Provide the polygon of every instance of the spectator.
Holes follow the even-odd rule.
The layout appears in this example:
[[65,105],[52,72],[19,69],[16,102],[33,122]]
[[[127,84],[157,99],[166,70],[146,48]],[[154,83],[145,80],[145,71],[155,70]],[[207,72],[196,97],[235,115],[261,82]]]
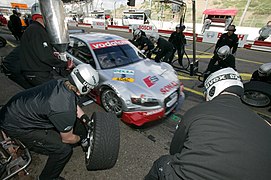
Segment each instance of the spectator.
[[238,46],[238,37],[234,32],[236,31],[235,26],[236,25],[229,25],[227,30],[228,32],[221,35],[216,44],[214,52],[215,54],[217,50],[221,47],[225,45],[229,46],[231,50],[231,53],[234,54],[236,53]]
[[23,32],[22,31],[22,26],[20,17],[18,16],[18,12],[15,10],[13,10],[13,14],[10,16],[10,20],[9,24],[10,23],[9,27],[12,33],[16,40],[20,40]]
[[27,25],[25,22],[25,18],[23,17],[21,17],[21,13],[18,13],[18,17],[20,18],[22,27],[22,32],[26,29]]
[[43,20],[38,3],[35,3],[32,7],[31,12],[33,21],[29,27],[25,31],[21,41],[21,52],[20,56],[21,62],[21,70],[23,75],[26,79],[32,86],[36,86],[48,81],[52,79],[60,77],[59,75],[59,71],[64,71],[67,67],[67,63],[58,59],[54,55],[54,50],[52,45],[50,42],[49,36],[45,28]]
[[12,97],[6,105],[0,110],[0,126],[8,136],[18,139],[31,150],[40,154],[47,155],[48,157],[47,161],[38,179],[41,180],[64,180],[60,175],[67,162],[69,161],[73,151],[72,147],[80,141],[84,151],[88,148],[89,144],[85,140],[87,137],[87,132],[83,124],[79,123],[76,117],[83,122],[87,123],[91,120],[88,117],[77,104],[77,98],[81,95],[87,94],[99,83],[99,77],[97,72],[90,65],[82,64],[75,67],[68,79],[53,80],[36,87],[23,91]]
[[207,102],[198,105],[187,111],[181,121],[178,125],[170,146],[170,155],[165,155],[156,160],[153,165],[145,180],[171,179],[178,180],[176,179],[207,180],[236,180],[240,179],[251,180],[259,179],[264,180],[269,180],[270,176],[271,158],[270,154],[271,148],[270,138],[271,134],[270,123],[266,121],[241,102],[240,98],[243,93],[243,85],[240,75],[231,68],[226,68],[215,72],[209,76],[205,83],[205,98]]
[[172,55],[174,47],[173,47],[172,43],[160,37],[159,38],[159,34],[155,32],[153,32],[150,36],[150,41],[154,44],[156,44],[156,46],[154,50],[153,49],[153,53],[157,54],[156,55],[155,60],[155,62],[162,62],[160,61],[166,62],[170,64],[171,64],[170,58]]
[[4,14],[0,14],[0,26],[6,26],[7,24],[7,19],[2,15]]
[[178,57],[178,62],[180,66],[183,66],[182,60],[183,62],[183,56],[185,52],[186,39],[185,36],[183,32],[186,26],[178,24],[176,27],[176,31],[175,31],[171,34],[168,41],[172,43],[174,47],[172,55],[170,59],[170,61],[171,63],[173,59],[176,51],[177,49]]
[[263,41],[268,38],[271,34],[271,21],[267,21],[269,22],[263,27],[259,30],[259,33],[260,35],[258,39],[259,41]]
[[206,79],[210,74],[223,68],[225,68],[230,67],[234,69],[236,68],[235,63],[235,57],[230,53],[230,49],[229,46],[225,45],[220,48],[219,49],[216,54],[212,57],[209,63],[207,68],[203,74],[203,83],[198,86],[200,88],[202,88]]

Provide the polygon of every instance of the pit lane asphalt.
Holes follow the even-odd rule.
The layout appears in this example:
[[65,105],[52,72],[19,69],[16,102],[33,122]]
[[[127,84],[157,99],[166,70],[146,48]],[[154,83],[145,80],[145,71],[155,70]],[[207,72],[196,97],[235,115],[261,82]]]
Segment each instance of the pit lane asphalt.
[[[137,180],[142,179],[146,175],[154,161],[160,156],[168,153],[169,145],[176,125],[184,113],[192,107],[203,101],[202,92],[197,86],[200,82],[197,81],[197,77],[191,77],[186,73],[180,73],[180,77],[185,86],[185,91],[186,99],[181,109],[177,114],[151,124],[148,124],[143,127],[139,128],[132,127],[125,124],[121,121],[119,121],[121,135],[121,139],[119,157],[116,164],[112,169],[108,170],[91,172],[86,170],[84,160],[84,155],[79,146],[74,149],[74,153],[70,161],[63,170],[62,176],[70,180],[119,180]],[[237,68],[243,73],[248,75],[258,68],[259,64],[270,61],[270,54],[264,52],[254,51],[243,49],[238,49],[237,54]],[[6,103],[10,97],[22,90],[22,89],[2,74],[0,74],[0,105]],[[46,159],[46,156],[31,153],[33,160],[28,169],[31,175],[35,176],[39,174],[42,169]],[[197,55],[208,55],[208,59],[200,59],[200,63],[199,70],[202,71],[206,68],[211,54],[213,50],[210,44],[197,43]],[[12,35],[0,32],[0,34],[8,40],[9,44],[4,48],[0,49],[0,56],[5,56],[19,43],[14,41]],[[88,115],[95,111],[103,111],[103,109],[95,104],[92,104],[82,108]],[[267,112],[267,108],[251,108],[270,117],[271,117],[271,113]],[[131,38],[131,34],[112,31],[110,33],[117,34],[127,38]],[[192,54],[190,41],[186,49],[188,54]],[[96,31],[92,29],[87,29],[87,31]],[[246,61],[239,61],[238,59],[244,60]]]

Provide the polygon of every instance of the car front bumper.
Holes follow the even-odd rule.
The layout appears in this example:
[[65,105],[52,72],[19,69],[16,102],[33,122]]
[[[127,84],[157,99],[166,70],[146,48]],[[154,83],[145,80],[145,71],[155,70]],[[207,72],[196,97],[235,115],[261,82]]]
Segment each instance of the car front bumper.
[[121,119],[125,122],[129,124],[133,124],[137,126],[141,126],[144,124],[149,122],[158,120],[164,117],[168,114],[174,110],[176,110],[178,111],[183,103],[185,98],[185,96],[183,92],[181,92],[178,101],[173,105],[171,110],[166,113],[166,109],[165,108],[161,108],[153,110],[145,111],[137,111],[127,112],[123,112]]

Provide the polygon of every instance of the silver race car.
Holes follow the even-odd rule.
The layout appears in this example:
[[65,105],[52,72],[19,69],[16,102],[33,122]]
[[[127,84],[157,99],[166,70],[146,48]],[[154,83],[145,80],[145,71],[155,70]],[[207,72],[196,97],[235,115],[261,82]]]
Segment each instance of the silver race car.
[[98,87],[93,90],[89,95],[108,112],[113,112],[125,122],[129,124],[140,126],[148,122],[157,120],[167,115],[174,110],[180,107],[184,100],[183,85],[179,80],[177,74],[170,64],[164,63],[157,63],[152,60],[148,59],[133,45],[128,40],[116,35],[100,33],[79,33],[70,35],[70,42],[67,51],[67,58],[73,60],[74,64],[87,63],[94,67],[99,72],[100,80]]

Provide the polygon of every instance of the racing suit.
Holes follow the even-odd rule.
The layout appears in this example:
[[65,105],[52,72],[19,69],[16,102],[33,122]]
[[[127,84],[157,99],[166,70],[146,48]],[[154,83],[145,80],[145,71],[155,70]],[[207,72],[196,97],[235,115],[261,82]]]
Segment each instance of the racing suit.
[[170,64],[171,64],[171,62],[170,58],[172,55],[174,47],[173,47],[172,43],[160,37],[158,40],[157,45],[154,51],[155,54],[156,52],[155,62],[162,62],[160,61],[166,62]]
[[174,57],[174,55],[177,49],[178,57],[178,62],[182,67],[182,63],[184,52],[185,54],[185,49],[186,39],[182,31],[179,33],[177,33],[176,31],[172,33],[169,39],[169,43],[170,42],[173,44],[174,48],[172,54],[171,58],[170,56],[170,61],[171,63]]
[[253,180],[257,179],[266,180],[270,179],[271,156],[270,155],[271,147],[270,138],[271,134],[270,125],[263,119],[254,112],[241,103],[240,98],[232,95],[222,94],[210,101],[198,105],[187,111],[176,129],[171,145],[173,148],[173,143],[180,148],[171,151],[171,155],[165,155],[159,158],[154,164],[149,173],[144,180],[174,180],[178,179],[191,180],[221,180],[238,179]]
[[67,67],[67,63],[56,58],[53,53],[53,47],[50,42],[49,36],[45,28],[41,24],[34,20],[31,25],[27,28],[22,37],[21,42],[21,52],[20,56],[21,62],[21,67],[22,73],[27,80],[32,86],[36,86],[43,83],[48,81],[54,78],[54,76],[60,76],[56,71],[61,72],[66,72],[63,70]]
[[238,37],[237,35],[233,33],[233,34],[229,36],[228,33],[223,33],[225,34],[222,34],[220,38],[218,40],[215,47],[214,53],[216,53],[217,50],[221,47],[225,45],[228,45],[230,47],[232,55],[233,54],[235,54],[237,50],[238,46]]
[[4,105],[0,112],[0,126],[8,136],[19,139],[21,141],[32,151],[49,156],[45,166],[39,178],[41,180],[51,180],[58,177],[69,160],[73,152],[72,145],[70,144],[63,143],[59,132],[71,132],[76,121],[77,103],[77,97],[75,93],[67,88],[64,83],[64,80],[58,79],[60,80],[52,80],[39,86],[25,90],[12,97],[5,106]]
[[214,72],[223,68],[231,67],[232,68],[236,70],[235,63],[235,57],[231,54],[229,54],[227,58],[223,60],[224,59],[219,58],[217,54],[215,54],[211,59],[205,72],[204,73],[203,78],[204,78],[203,82],[205,81],[210,74]]
[[29,84],[21,73],[20,58],[19,54],[20,52],[20,46],[18,46],[12,50],[5,58],[4,57],[2,63],[3,63],[5,74],[8,74],[8,78],[12,80],[22,87],[26,89],[30,88],[33,86]]
[[140,50],[144,50],[145,51],[144,54],[146,54],[147,57],[150,58],[152,54],[151,50],[155,47],[154,46],[152,42],[146,37],[141,35],[140,38],[139,38],[136,40],[135,41],[138,46],[137,46]]

